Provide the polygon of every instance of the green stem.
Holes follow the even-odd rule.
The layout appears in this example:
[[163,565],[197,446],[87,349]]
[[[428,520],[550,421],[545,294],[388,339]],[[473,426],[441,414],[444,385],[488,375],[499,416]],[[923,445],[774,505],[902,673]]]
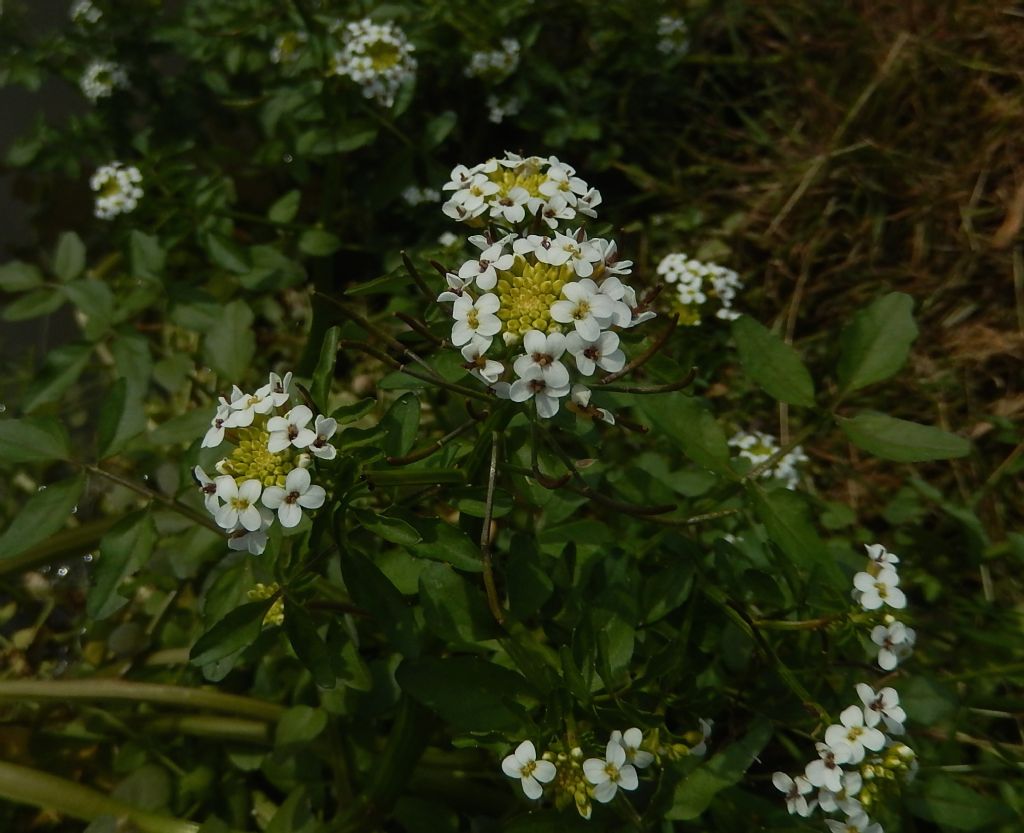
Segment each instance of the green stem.
[[185,715],[181,716],[164,716],[145,724],[145,733],[153,733],[196,736],[265,745],[272,743],[272,737],[267,722],[231,717],[223,715]]
[[5,762],[0,762],[0,798],[44,809],[51,809],[83,821],[91,821],[103,815],[115,816],[119,828],[127,821],[144,833],[198,833],[200,825],[188,821],[144,812],[81,784],[36,770]]
[[450,469],[419,469],[417,470],[366,470],[363,474],[368,481],[375,485],[431,485],[443,483],[465,483],[465,477],[462,472]]
[[187,505],[175,499],[154,491],[142,485],[92,464],[80,464],[81,468],[90,473],[101,476],[115,483],[146,497],[151,501],[159,503],[193,521],[223,535],[224,531],[210,517]]
[[134,682],[113,679],[47,680],[0,680],[0,700],[123,700],[149,702],[219,711],[266,721],[276,721],[284,711],[283,707],[266,701],[203,689],[171,685]]

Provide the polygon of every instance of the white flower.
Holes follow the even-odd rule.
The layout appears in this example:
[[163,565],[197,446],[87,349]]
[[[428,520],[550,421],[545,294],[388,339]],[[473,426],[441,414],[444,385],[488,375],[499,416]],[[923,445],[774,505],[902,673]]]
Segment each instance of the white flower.
[[837,742],[834,746],[822,743],[815,744],[820,759],[808,763],[804,770],[809,783],[816,787],[823,787],[838,794],[842,789],[842,777],[844,773],[840,765],[850,762],[853,755],[853,750],[848,744]]
[[799,775],[793,778],[782,772],[775,772],[772,777],[773,784],[780,792],[784,793],[787,807],[789,814],[797,814],[802,817],[808,817],[813,811],[813,802],[809,803],[805,797],[813,788],[809,781],[803,776]]
[[881,568],[888,567],[895,569],[894,565],[900,562],[899,557],[892,553],[888,552],[884,546],[880,544],[865,545],[869,559]]
[[561,290],[566,299],[553,302],[550,312],[552,319],[560,323],[573,324],[577,332],[587,341],[597,341],[602,329],[608,325],[613,311],[611,299],[600,293],[596,284],[590,278],[565,284]]
[[654,755],[650,752],[640,748],[643,741],[642,731],[635,727],[627,730],[623,733],[618,730],[611,732],[611,740],[619,744],[624,749],[627,761],[635,767],[642,769],[654,762]]
[[884,735],[878,730],[864,725],[864,715],[862,710],[855,705],[851,705],[840,714],[841,725],[835,724],[828,727],[825,734],[825,743],[834,749],[838,748],[840,744],[846,744],[850,750],[850,757],[849,762],[855,764],[859,763],[865,758],[865,750],[879,751],[884,745],[885,741]]
[[224,503],[215,511],[215,520],[218,525],[227,530],[233,530],[239,526],[249,531],[259,530],[261,523],[261,517],[256,505],[263,490],[261,482],[254,479],[246,480],[238,487],[234,478],[228,475],[222,475],[215,478],[216,496]]
[[658,50],[667,56],[678,56],[685,55],[689,50],[689,31],[685,19],[675,15],[664,15],[658,19],[657,30],[659,37],[657,45]]
[[690,749],[690,754],[700,757],[706,754],[708,740],[711,736],[713,728],[713,721],[702,718],[698,718],[698,723],[701,731],[702,737],[700,742]]
[[128,83],[128,77],[123,67],[113,62],[105,60],[96,60],[89,64],[80,79],[80,87],[84,95],[93,102],[111,96],[116,89],[127,87]]
[[292,31],[278,35],[270,54],[271,62],[275,64],[285,64],[294,63],[301,56],[303,48],[308,41],[308,34],[303,31]]
[[539,371],[548,388],[555,389],[568,388],[570,379],[568,370],[559,360],[566,350],[566,337],[559,333],[545,334],[537,330],[529,330],[523,337],[523,346],[525,354],[516,359],[513,366],[516,373],[523,377],[529,370],[534,369]]
[[452,333],[452,342],[454,346],[460,347],[468,342],[475,336],[487,338],[494,336],[501,330],[501,322],[495,314],[501,305],[498,296],[488,292],[474,302],[467,293],[455,300],[452,313],[455,322]]
[[252,394],[245,394],[235,385],[232,393],[231,408],[232,412],[225,423],[229,427],[247,427],[253,423],[256,414],[268,414],[275,406],[269,386],[264,386]]
[[274,416],[269,419],[266,426],[269,436],[267,445],[269,452],[278,453],[289,447],[305,448],[311,445],[318,436],[306,426],[313,417],[312,411],[305,405],[298,405],[283,416]]
[[228,542],[229,549],[237,551],[247,551],[253,555],[260,555],[265,551],[268,540],[268,529],[272,525],[274,516],[272,512],[264,507],[257,507],[260,513],[261,523],[259,529],[253,530],[247,530],[243,527],[239,527],[229,533]]
[[574,176],[575,171],[571,166],[558,162],[554,156],[549,159],[552,163],[547,172],[546,179],[538,186],[538,191],[546,197],[560,196],[567,200],[569,204],[575,206],[579,196],[587,194],[590,189],[586,182],[578,177]]
[[497,283],[497,270],[507,270],[511,268],[515,260],[515,255],[503,253],[504,241],[499,241],[482,252],[480,258],[467,261],[460,267],[458,277],[467,284],[474,281],[481,290],[489,291],[494,288]]
[[596,207],[602,203],[602,194],[595,188],[591,188],[584,195],[579,197],[576,204],[576,209],[579,213],[592,218],[597,218]]
[[622,302],[629,307],[631,314],[630,322],[619,326],[630,328],[646,322],[656,317],[656,313],[646,308],[646,303],[642,310],[638,301],[635,290],[631,287],[625,286]]
[[620,786],[623,790],[635,790],[638,786],[638,776],[634,766],[626,762],[626,750],[618,743],[611,739],[606,746],[606,759],[591,758],[584,761],[583,768],[586,779],[595,786],[593,793],[596,800],[601,803],[611,802]]
[[899,621],[894,621],[886,625],[877,625],[872,629],[871,638],[874,643],[879,646],[878,663],[883,670],[890,671],[897,667],[900,661],[910,656],[916,641],[916,632]]
[[503,759],[501,769],[508,777],[520,779],[524,793],[529,799],[539,799],[543,793],[542,784],[551,782],[555,777],[557,773],[555,765],[549,761],[537,759],[536,748],[531,741],[525,740],[518,746],[514,752]]
[[461,352],[465,362],[464,366],[470,373],[489,385],[494,384],[504,371],[504,366],[499,362],[485,357],[484,353],[489,346],[489,340],[483,341],[474,338],[470,343],[462,347]]
[[570,396],[573,404],[578,412],[589,417],[594,420],[599,419],[609,424],[614,425],[615,421],[614,415],[606,409],[590,405],[592,393],[586,386],[578,383],[572,386]]
[[193,470],[194,477],[198,483],[204,500],[204,505],[211,515],[215,515],[220,505],[220,501],[217,495],[217,483],[207,475],[201,466],[196,465]]
[[466,287],[470,285],[472,281],[460,279],[457,274],[449,272],[444,276],[448,285],[448,289],[440,294],[436,300],[439,302],[454,302],[463,296]]
[[873,728],[883,721],[887,730],[893,734],[902,734],[904,730],[903,725],[906,719],[906,712],[899,704],[899,696],[895,689],[888,687],[882,688],[876,693],[871,686],[861,683],[856,686],[856,690],[864,706],[864,716],[866,725]]
[[80,24],[96,24],[102,17],[102,11],[95,6],[90,0],[75,0],[69,10],[70,19],[75,23]]
[[826,820],[826,823],[831,833],[884,833],[881,825],[877,823],[870,823],[870,820],[866,814],[861,813],[850,817],[844,822],[836,820]]
[[519,379],[513,382],[509,390],[509,397],[512,401],[521,402],[534,398],[538,415],[544,418],[552,418],[558,411],[561,398],[565,397],[570,391],[570,386],[567,378],[564,385],[557,386],[549,385],[545,378],[544,370],[535,365],[526,368]]
[[622,369],[625,365],[625,355],[619,348],[619,336],[612,332],[602,332],[596,341],[588,341],[582,338],[578,332],[571,332],[565,339],[565,347],[574,356],[577,367],[580,373],[586,376],[592,375],[598,367],[608,372],[614,373]]
[[290,396],[290,386],[293,374],[289,370],[283,378],[274,372],[270,372],[268,381],[269,395],[273,402],[274,407],[280,407],[288,401]]
[[458,236],[449,231],[444,231],[438,238],[438,243],[445,248],[449,248],[455,246],[459,241]]
[[860,593],[860,604],[866,610],[876,610],[884,604],[897,609],[906,608],[906,596],[899,588],[899,577],[894,569],[887,567],[882,569],[874,576],[867,572],[862,572],[855,574],[853,582],[854,586]]
[[343,48],[334,54],[331,70],[334,74],[348,77],[354,82],[361,85],[364,97],[375,100],[384,107],[391,107],[394,103],[395,96],[402,85],[414,77],[417,63],[413,56],[414,48],[400,29],[390,22],[378,24],[367,18],[346,24],[343,39]]
[[323,505],[326,497],[326,491],[320,485],[311,485],[311,476],[305,468],[295,468],[287,475],[285,487],[271,486],[264,489],[262,501],[267,508],[277,510],[279,519],[282,525],[288,528],[295,527],[301,520],[302,508],[315,509]]
[[489,51],[478,51],[473,53],[464,71],[467,77],[475,77],[488,78],[495,82],[500,81],[509,76],[515,69],[519,62],[520,48],[518,41],[510,38],[501,40],[501,49]]
[[529,192],[521,186],[515,186],[502,195],[497,196],[491,201],[490,214],[491,219],[503,219],[509,223],[519,223],[525,219],[526,211],[525,207],[531,199]]
[[541,209],[541,216],[547,226],[551,229],[556,229],[560,221],[573,219],[576,214],[576,209],[568,203],[564,197],[560,195],[555,195],[539,206]]
[[215,415],[211,421],[211,426],[205,435],[201,445],[204,448],[210,447],[211,448],[220,445],[224,439],[225,428],[229,427],[228,420],[231,413],[231,409],[229,403],[222,397],[220,397],[220,402]]
[[119,214],[129,213],[137,207],[138,201],[145,195],[139,184],[143,180],[140,171],[135,166],[126,166],[117,160],[99,168],[90,179],[90,187],[97,194],[94,211],[95,216],[100,219],[111,219]]
[[337,420],[317,414],[314,425],[315,438],[308,447],[309,451],[318,458],[324,460],[333,460],[337,455],[336,448],[328,441],[337,431]]
[[513,96],[502,98],[492,94],[487,97],[486,103],[488,110],[488,119],[491,123],[498,124],[502,123],[507,116],[512,116],[518,114],[522,107],[523,102],[519,97]]

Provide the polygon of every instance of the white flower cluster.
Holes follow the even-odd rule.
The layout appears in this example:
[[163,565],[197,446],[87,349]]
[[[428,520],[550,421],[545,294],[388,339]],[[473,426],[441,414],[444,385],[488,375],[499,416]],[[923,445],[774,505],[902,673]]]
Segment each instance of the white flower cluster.
[[472,77],[488,78],[497,81],[503,80],[512,74],[518,66],[520,58],[520,45],[515,39],[507,38],[501,40],[500,49],[487,51],[477,51],[471,55],[469,63],[465,69],[465,76]]
[[656,270],[658,275],[674,287],[682,313],[680,323],[693,326],[701,323],[700,308],[710,299],[716,299],[719,306],[715,314],[718,319],[733,320],[739,316],[732,308],[737,291],[743,287],[743,283],[736,272],[713,263],[706,263],[690,258],[685,253],[673,253],[663,257]]
[[76,0],[72,4],[69,10],[69,16],[72,21],[77,24],[97,24],[102,17],[102,11],[98,8],[89,0]]
[[362,87],[364,97],[375,100],[384,107],[392,107],[397,92],[403,84],[414,77],[417,64],[413,54],[415,48],[400,29],[390,22],[378,24],[367,18],[347,24],[344,29],[342,49],[333,55],[332,72],[337,75],[346,76]]
[[543,796],[545,785],[553,785],[556,806],[561,807],[573,804],[584,819],[591,818],[593,800],[603,803],[611,803],[619,790],[632,791],[639,787],[639,771],[656,762],[659,756],[678,757],[686,755],[703,756],[706,751],[706,743],[711,731],[711,722],[701,719],[699,732],[689,733],[685,738],[694,745],[676,744],[669,748],[659,746],[657,732],[645,739],[642,729],[635,727],[623,731],[612,731],[604,750],[604,757],[584,758],[584,752],[577,746],[566,752],[545,752],[539,759],[534,743],[528,740],[521,742],[514,751],[503,759],[501,767],[506,776],[520,780],[526,798],[537,800]]
[[[775,437],[756,431],[747,432],[739,431],[728,440],[728,446],[739,449],[738,456],[749,461],[753,468],[771,458],[780,449]],[[796,446],[779,460],[774,466],[767,469],[762,473],[761,477],[778,479],[783,482],[788,489],[795,489],[799,482],[798,465],[809,460],[801,446]]]
[[[829,813],[841,811],[847,816],[845,821],[830,819],[825,821],[832,833],[883,833],[881,825],[871,820],[867,813],[881,801],[897,782],[911,780],[917,769],[916,755],[910,747],[895,738],[905,733],[906,713],[894,688],[885,687],[876,692],[869,684],[861,683],[855,687],[861,703],[849,706],[841,712],[839,722],[826,728],[823,743],[816,743],[818,759],[808,763],[803,774],[792,777],[779,771],[773,774],[773,783],[786,797],[788,811],[807,818],[818,807]],[[867,570],[856,574],[854,581],[854,597],[866,611],[877,611],[885,605],[900,609],[906,607],[906,597],[900,589],[895,567],[900,559],[879,544],[866,545],[869,561]],[[896,667],[899,659],[910,655],[915,633],[887,615],[887,625],[874,627],[871,639],[881,646],[879,665],[886,672]],[[891,642],[884,641],[891,635],[896,638]],[[819,792],[809,798],[815,787]]]
[[92,102],[111,96],[116,89],[126,88],[128,84],[128,76],[122,65],[106,60],[96,60],[89,64],[80,79],[80,87],[84,95]]
[[519,97],[511,96],[503,99],[493,94],[488,96],[486,102],[488,109],[488,119],[491,123],[498,124],[502,123],[507,116],[514,116],[520,112],[522,105],[522,101]]
[[671,56],[679,56],[687,54],[690,48],[689,29],[684,19],[678,16],[670,15],[664,15],[657,21],[657,33],[659,37],[657,48],[661,53]]
[[[573,168],[555,158],[521,157],[507,152],[503,159],[493,159],[472,168],[457,166],[444,189],[456,192],[444,205],[445,214],[469,222],[486,214],[502,235],[475,235],[468,238],[480,253],[446,276],[448,287],[436,300],[452,304],[452,345],[461,349],[466,369],[501,397],[522,403],[532,399],[541,418],[553,417],[567,396],[572,410],[591,419],[615,422],[610,412],[590,405],[591,390],[572,377],[591,377],[599,370],[614,374],[627,364],[616,330],[630,328],[655,316],[637,301],[636,291],[622,280],[631,273],[632,261],[619,261],[615,241],[588,237],[583,229],[558,231],[559,222],[581,215],[593,216],[601,195],[576,176]],[[551,231],[543,234],[529,233],[528,224],[541,217]]]
[[145,193],[139,184],[143,180],[140,171],[134,166],[127,166],[118,161],[114,161],[99,168],[90,179],[90,187],[97,194],[94,210],[95,216],[100,219],[108,220],[120,214],[131,213]]
[[278,35],[270,54],[271,61],[275,64],[288,64],[297,61],[308,41],[308,33],[298,30],[288,32]]
[[806,765],[804,772],[793,777],[782,772],[773,773],[773,784],[785,797],[788,813],[808,818],[818,807],[825,813],[843,812],[846,821],[827,819],[826,824],[832,833],[884,833],[881,825],[871,820],[867,812],[882,801],[897,781],[907,781],[913,777],[917,765],[914,750],[894,737],[904,734],[905,710],[900,706],[898,693],[890,686],[877,691],[862,682],[855,687],[861,703],[849,706],[841,712],[839,722],[826,728],[824,741],[815,744],[818,757]]
[[235,445],[230,453],[216,464],[217,477],[211,479],[199,465],[193,470],[206,506],[218,525],[229,533],[229,548],[259,554],[265,550],[269,530],[276,515],[283,527],[292,528],[300,523],[303,509],[317,509],[325,503],[326,493],[322,486],[314,484],[309,470],[315,461],[333,460],[337,453],[330,440],[338,428],[334,419],[319,415],[313,420],[313,412],[305,405],[298,405],[279,415],[277,411],[289,404],[291,372],[282,377],[270,372],[268,383],[250,395],[234,386],[230,401],[222,397],[210,427],[201,443],[204,448],[217,448],[227,439]]
[[[890,608],[901,610],[906,607],[906,596],[899,586],[900,581],[897,568],[900,559],[880,544],[865,545],[869,560],[866,570],[854,575],[853,599],[866,611],[880,611]],[[886,671],[891,671],[912,654],[916,639],[915,630],[898,621],[890,613],[885,613],[880,624],[873,627],[871,634],[872,641],[879,649],[877,660],[879,667]]]
[[414,207],[426,203],[436,203],[440,198],[440,193],[434,188],[425,187],[421,188],[415,185],[411,185],[403,190],[402,195],[403,200],[410,206]]

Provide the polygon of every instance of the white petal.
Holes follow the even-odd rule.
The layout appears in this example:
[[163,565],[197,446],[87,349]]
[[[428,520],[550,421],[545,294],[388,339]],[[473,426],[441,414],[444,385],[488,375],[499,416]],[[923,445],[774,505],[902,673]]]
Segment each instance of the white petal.
[[639,784],[637,772],[633,765],[625,764],[619,771],[619,779],[618,783],[621,788],[625,790],[635,790]]
[[555,302],[551,305],[550,312],[552,319],[560,323],[571,323],[574,319],[574,315],[576,308],[576,304],[572,301],[564,300],[560,300]]
[[316,485],[311,485],[307,491],[298,498],[298,504],[303,507],[309,509],[315,509],[320,507],[324,504],[326,493],[323,487]]
[[613,799],[617,791],[617,784],[612,781],[608,780],[594,787],[594,799],[601,803],[608,803]]
[[267,444],[268,450],[272,453],[278,453],[289,447],[290,441],[288,434],[284,431],[278,431],[270,434]]
[[257,507],[250,505],[239,514],[239,521],[244,528],[250,532],[260,530],[262,519]]
[[250,503],[255,503],[259,498],[263,488],[262,483],[256,479],[245,480],[238,489],[238,497]]
[[222,475],[215,478],[216,490],[216,495],[223,500],[229,500],[238,496],[238,492],[237,484],[233,477],[226,475]]
[[590,758],[583,762],[583,769],[586,780],[595,785],[604,783],[608,781],[609,777],[606,771],[606,761],[595,758]]
[[783,793],[788,793],[794,785],[793,779],[787,774],[780,771],[775,771],[772,776],[772,781],[777,790]]
[[546,352],[547,341],[545,334],[537,330],[529,330],[523,337],[523,345],[524,349],[527,354],[540,353],[542,354]]
[[293,503],[282,502],[278,509],[278,513],[281,524],[288,529],[297,526],[301,520],[302,512],[298,505]]
[[224,504],[216,510],[215,520],[218,525],[223,528],[229,530],[233,529],[237,525],[238,517],[238,511],[229,504]]
[[554,779],[557,773],[555,765],[549,761],[543,760],[537,760],[533,776],[542,783],[548,783]]
[[263,505],[270,509],[277,509],[283,501],[287,493],[283,488],[276,486],[270,486],[263,491],[262,498]]
[[311,477],[307,469],[302,468],[296,468],[287,474],[285,488],[287,492],[297,492],[301,494],[305,493],[310,487]]
[[502,770],[507,777],[520,778],[521,767],[514,754],[504,758],[501,765]]
[[537,757],[535,745],[529,740],[524,740],[519,744],[514,753],[516,759],[523,765],[525,765],[535,761]]
[[523,791],[527,798],[532,799],[539,799],[543,793],[543,787],[532,775],[521,779]]

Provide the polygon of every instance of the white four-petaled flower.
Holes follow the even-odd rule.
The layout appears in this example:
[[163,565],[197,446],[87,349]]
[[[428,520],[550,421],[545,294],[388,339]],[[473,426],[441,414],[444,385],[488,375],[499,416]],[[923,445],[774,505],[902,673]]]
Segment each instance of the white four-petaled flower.
[[885,724],[886,730],[893,734],[902,734],[904,730],[903,724],[906,719],[906,712],[899,704],[899,695],[892,687],[885,687],[876,692],[869,685],[863,683],[856,685],[856,690],[864,706],[864,715],[866,726],[875,727],[881,722]]
[[301,448],[307,448],[316,440],[317,436],[313,431],[306,427],[313,417],[312,411],[306,405],[298,405],[283,416],[271,417],[267,422],[267,428],[269,435],[267,446],[269,451],[276,453],[280,452],[290,447]]
[[622,745],[613,740],[608,741],[605,759],[591,758],[584,761],[583,768],[585,777],[594,787],[594,798],[601,803],[608,803],[613,799],[618,789],[635,790],[639,783],[637,772],[632,764],[627,763],[626,752]]
[[611,733],[611,740],[620,744],[625,751],[627,761],[636,767],[642,769],[654,762],[654,755],[650,752],[640,748],[643,741],[642,731],[637,726],[622,732],[616,730]]
[[269,486],[263,493],[263,504],[272,510],[276,509],[281,523],[284,527],[290,528],[298,525],[302,516],[302,508],[315,509],[323,505],[326,495],[324,488],[318,485],[311,485],[311,476],[305,468],[295,468],[287,475],[285,487]]
[[333,444],[328,441],[336,432],[338,423],[335,419],[321,415],[317,415],[314,426],[315,439],[309,444],[308,449],[315,456],[323,460],[332,460],[337,456],[337,452]]
[[263,490],[260,481],[253,479],[246,480],[239,486],[233,477],[226,475],[215,478],[216,496],[224,503],[216,509],[215,518],[218,525],[227,530],[234,530],[238,525],[249,531],[259,530],[261,523],[261,516],[256,504]]
[[557,772],[555,765],[549,761],[537,759],[536,749],[532,741],[526,740],[518,745],[514,752],[503,759],[502,764],[502,770],[508,777],[520,779],[524,793],[529,799],[539,799],[543,793],[542,784],[548,783],[554,779]]
[[911,655],[916,639],[916,632],[911,628],[898,621],[894,621],[886,625],[878,625],[873,628],[871,634],[872,641],[879,647],[878,662],[880,669],[890,671],[897,667],[900,661]]
[[885,605],[898,609],[906,608],[906,596],[899,588],[899,577],[896,571],[889,567],[883,567],[875,576],[868,572],[859,572],[854,577],[853,583],[856,590],[860,591],[860,603],[865,610],[875,610]]
[[814,790],[811,784],[803,775],[798,775],[794,778],[782,772],[775,772],[772,777],[773,784],[780,792],[784,793],[788,812],[803,817],[809,816],[813,810],[814,804],[808,801],[805,796]]
[[865,758],[866,750],[877,751],[884,746],[885,738],[882,732],[877,729],[865,725],[863,710],[855,705],[851,705],[840,713],[840,724],[834,724],[828,727],[825,734],[825,743],[833,749],[838,749],[840,744],[846,744],[850,750],[849,763],[858,764]]
[[581,337],[588,341],[597,341],[603,328],[609,323],[613,313],[612,299],[600,292],[596,284],[591,279],[583,279],[565,284],[561,290],[566,299],[557,301],[552,304],[550,312],[552,319],[560,323],[572,324]]
[[452,312],[455,322],[452,333],[452,342],[454,346],[460,347],[470,341],[474,336],[487,338],[494,337],[501,329],[501,322],[495,314],[501,306],[498,296],[488,292],[475,301],[467,294],[457,298],[454,303]]

